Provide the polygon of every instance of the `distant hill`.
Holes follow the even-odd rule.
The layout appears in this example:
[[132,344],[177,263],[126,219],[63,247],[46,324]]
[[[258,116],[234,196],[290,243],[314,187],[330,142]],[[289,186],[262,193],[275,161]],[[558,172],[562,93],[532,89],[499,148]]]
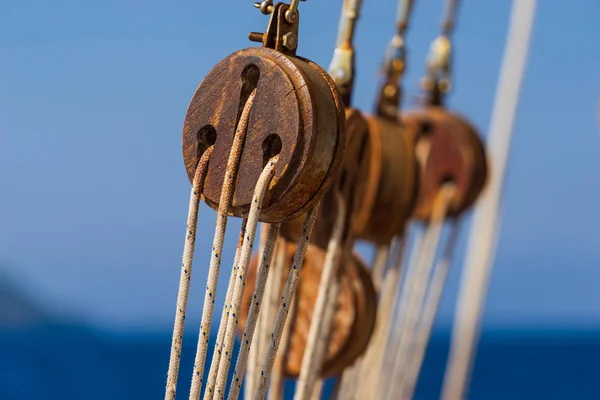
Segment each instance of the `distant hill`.
[[16,328],[28,326],[33,324],[46,322],[50,317],[49,313],[39,304],[32,299],[27,293],[27,289],[8,274],[6,264],[0,261],[0,327],[11,328]]

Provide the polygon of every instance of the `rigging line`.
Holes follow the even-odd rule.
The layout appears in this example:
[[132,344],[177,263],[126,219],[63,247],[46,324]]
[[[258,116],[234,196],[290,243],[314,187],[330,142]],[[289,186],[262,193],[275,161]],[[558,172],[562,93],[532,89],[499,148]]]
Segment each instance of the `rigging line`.
[[341,19],[339,23],[337,40],[336,45],[338,48],[352,46],[356,26],[356,22],[360,16],[360,12],[362,7],[362,0],[344,0],[343,2]]
[[[270,262],[273,266],[268,273],[263,296],[265,304],[259,310],[257,324],[255,329],[256,339],[252,339],[254,343],[250,349],[244,388],[244,398],[251,398],[257,383],[256,371],[260,368],[259,362],[265,355],[269,336],[266,335],[270,330],[274,321],[274,313],[273,308],[277,309],[280,286],[276,286],[275,282],[281,282],[281,266],[283,262],[280,257],[285,258],[285,244],[281,239],[277,239],[275,245],[274,253]],[[266,244],[268,232],[263,230],[264,242]],[[264,251],[264,246],[262,246],[261,251]]]
[[[254,341],[254,345],[250,349],[248,359],[246,384],[244,388],[246,398],[252,392],[250,388],[254,375],[255,368],[260,345],[260,337]],[[258,259],[262,260],[264,253],[264,248],[266,244],[268,232],[270,230],[268,224],[262,223],[261,226],[260,241],[260,245],[258,253]],[[263,328],[263,321],[265,313],[266,313],[261,306],[258,316],[258,320],[255,328],[257,332],[262,332]],[[268,293],[270,285],[269,281],[271,280],[271,274],[268,275],[265,291]]]
[[320,400],[321,398],[322,393],[324,384],[323,378],[319,378],[315,383],[310,399],[311,400]]
[[414,3],[414,0],[399,0],[397,12],[396,17],[396,28],[397,30],[396,35],[401,38],[406,32],[409,26],[409,22],[413,7]]
[[224,304],[219,326],[212,359],[205,393],[213,393],[216,383],[218,368],[222,354],[222,350],[224,345],[225,330],[226,326],[222,321],[227,321],[231,308],[232,297],[236,279],[240,256],[248,219],[244,217],[240,232],[232,270],[230,276]]
[[194,175],[193,183],[190,196],[186,232],[186,236],[183,253],[180,278],[177,301],[177,307],[173,331],[172,340],[167,378],[165,400],[174,400],[176,395],[177,381],[180,364],[183,337],[193,264],[197,227],[200,198],[205,179],[209,161],[214,147],[210,146],[204,153],[200,159]]
[[284,375],[286,365],[288,348],[291,340],[291,330],[294,323],[294,318],[296,311],[298,300],[296,297],[292,302],[290,306],[289,316],[284,326],[282,334],[280,349],[276,357],[272,374],[272,379],[270,383],[268,400],[283,400],[285,390],[284,383],[285,382]]
[[261,307],[261,303],[263,298],[267,280],[270,270],[270,266],[273,260],[273,256],[279,232],[280,224],[272,224],[269,229],[264,248],[263,256],[258,270],[257,275],[253,299],[248,315],[245,330],[242,337],[242,343],[239,350],[228,399],[232,399],[237,400],[241,389],[245,369],[248,365],[247,360],[249,352],[252,348],[253,337],[256,332],[261,332],[256,329],[256,324],[259,318]]
[[465,397],[471,368],[482,315],[483,307],[495,255],[499,225],[500,205],[506,167],[519,93],[523,78],[534,20],[536,5],[536,0],[515,0],[512,7],[506,44],[489,131],[488,150],[490,155],[492,176],[487,187],[482,194],[474,211],[467,248],[467,255],[462,275],[456,314],[454,319],[450,354],[443,386],[442,396],[443,400],[459,400]]
[[[370,397],[375,393],[378,374],[382,373],[382,364],[386,351],[387,345],[390,340],[393,318],[395,311],[395,304],[400,290],[404,272],[404,258],[407,242],[407,238],[404,234],[398,241],[398,249],[394,263],[387,271],[385,277],[377,311],[377,325],[373,334],[373,338],[361,365],[359,374],[353,384],[356,388],[351,389],[353,396],[359,395],[359,399]],[[420,247],[420,237],[417,236],[414,247]]]
[[347,224],[346,217],[346,202],[340,193],[336,192],[336,197],[337,213],[327,251],[320,279],[317,297],[312,316],[305,349],[302,360],[300,374],[296,387],[296,392],[293,400],[307,400],[311,394],[313,385],[316,378],[316,374],[320,369],[318,353],[318,345],[319,339],[323,339],[323,334],[327,334],[324,329],[324,325],[331,324],[324,319],[328,313],[328,307],[335,307],[335,302],[332,304],[328,301],[330,292],[336,278],[336,274],[340,267],[340,259],[345,257],[341,257],[344,232]]
[[261,371],[259,382],[255,395],[255,400],[264,400],[268,384],[273,367],[273,364],[281,341],[281,337],[286,320],[288,316],[290,303],[292,302],[296,291],[299,275],[301,271],[313,228],[316,220],[319,204],[316,204],[306,215],[303,227],[303,232],[299,240],[287,281],[283,292],[274,327],[271,336],[268,352]]
[[[378,246],[376,254],[373,268],[371,272],[379,300],[379,304],[377,310],[377,323],[371,339],[365,352],[355,363],[343,372],[336,384],[336,389],[332,396],[332,400],[340,398],[344,399],[348,399],[353,397],[360,379],[359,374],[368,357],[369,354],[373,352],[373,347],[378,345],[377,339],[379,336],[381,321],[385,321],[386,317],[380,316],[383,299],[389,296],[389,287],[386,292],[386,283],[389,279],[396,281],[389,276],[391,270],[402,260],[404,244],[403,236],[399,236],[392,239],[392,245],[387,244]],[[385,250],[385,260],[378,252]],[[401,260],[395,262],[393,260]]]
[[[404,256],[398,259],[398,270],[394,276],[394,281],[393,288],[386,306],[387,310],[385,317],[385,325],[381,333],[380,342],[377,348],[377,353],[372,365],[373,370],[369,373],[369,391],[375,395],[377,399],[383,398],[380,389],[382,380],[388,384],[393,368],[393,362],[389,359],[395,354],[398,349],[399,332],[402,331],[404,319],[400,318],[403,314],[397,310],[402,304],[402,296],[406,290],[407,285],[415,279],[411,277],[415,272],[417,263],[424,246],[424,232],[416,230],[414,239],[412,245],[412,249],[409,260],[404,261]],[[405,238],[404,247],[408,245],[407,240]]]
[[378,293],[380,292],[387,266],[391,251],[389,243],[382,245],[378,245],[375,251],[375,255],[374,259],[372,263],[373,265],[372,269],[371,274],[376,291]]
[[256,94],[256,89],[250,95],[243,109],[238,126],[235,133],[227,164],[220,198],[209,268],[201,322],[200,327],[189,398],[191,400],[199,400],[203,380],[204,370],[209,340],[220,268],[222,250],[226,228],[228,213],[233,193],[234,183],[236,177],[243,145],[245,140],[248,121],[253,102]]
[[[266,318],[265,328],[262,333],[261,351],[259,354],[258,362],[266,357],[270,338],[270,334],[274,324],[282,292],[282,274],[285,267],[286,259],[286,241],[280,237],[279,242],[279,250],[276,257],[275,269],[269,276],[269,278],[273,277],[268,309],[269,312]],[[283,395],[283,385],[282,387],[284,368],[286,359],[285,355],[287,352],[291,326],[295,315],[295,308],[296,300],[291,303],[290,315],[284,327],[280,351],[275,362],[272,380],[270,386],[268,400],[280,400]],[[254,384],[253,391],[246,399],[251,399],[258,382],[259,377],[257,373]],[[257,365],[258,372],[263,365]]]
[[355,54],[353,42],[356,24],[359,17],[362,4],[362,0],[344,0],[339,24],[337,42],[329,68],[329,72],[339,90],[346,108],[350,106],[355,72]]
[[[234,291],[232,298],[232,310],[227,319],[224,352],[220,361],[217,379],[216,391],[213,397],[219,400],[224,398],[225,392],[232,356],[236,332],[239,322],[239,316],[247,275],[252,253],[258,221],[266,193],[273,177],[279,156],[275,156],[267,164],[259,177],[254,193],[248,218],[248,223],[244,239]],[[250,348],[260,305],[270,262],[272,258],[275,243],[279,229],[279,224],[270,230],[268,246],[265,250],[257,274],[254,297],[251,306],[242,340],[242,344],[238,354],[242,357],[241,364],[245,370],[248,352]],[[237,374],[237,366],[233,378],[232,390],[236,399],[239,394],[244,370]]]
[[[393,387],[391,393],[391,399],[412,399],[422,365],[426,352],[432,328],[446,282],[449,268],[452,262],[454,253],[456,249],[460,230],[460,221],[452,224],[451,230],[445,246],[443,257],[437,263],[430,283],[430,287],[425,300],[417,333],[413,352],[410,358],[403,361],[407,366],[407,370],[404,375],[397,377],[398,381]],[[396,393],[394,389],[400,390]]]
[[454,27],[459,4],[459,0],[447,0],[442,23],[442,35],[449,37],[453,32]]
[[407,51],[404,37],[408,28],[414,2],[413,0],[398,0],[396,19],[395,23],[396,29],[387,48],[383,65],[383,71],[384,81],[379,90],[376,108],[377,115],[389,119],[396,119],[397,115],[398,109],[402,101],[402,87],[401,83],[406,67]]
[[[447,183],[441,187],[435,198],[431,217],[417,263],[414,265],[415,269],[412,281],[406,280],[403,296],[404,303],[398,311],[403,312],[402,319],[403,325],[398,338],[398,348],[395,353],[396,357],[393,366],[390,383],[394,386],[398,384],[399,377],[403,375],[406,365],[405,361],[409,359],[415,339],[414,335],[417,327],[424,300],[438,248],[441,234],[450,201],[456,190],[455,184]],[[385,381],[384,386],[389,384]],[[388,396],[392,391],[388,391]]]
[[320,397],[321,388],[316,387],[319,381],[322,385],[323,378],[318,376],[325,361],[329,345],[330,338],[332,333],[331,330],[333,323],[337,300],[340,288],[340,283],[336,280],[334,280],[327,295],[327,304],[322,326],[319,332],[319,337],[316,343],[315,362],[314,361],[315,368],[311,369],[309,373],[307,388],[309,388],[309,393],[305,397],[309,400],[315,396]]
[[396,27],[396,30],[390,42],[386,56],[386,60],[384,64],[388,70],[387,74],[389,78],[400,79],[405,67],[406,55],[406,50],[404,37],[409,27],[409,23],[413,8],[414,0],[399,0],[398,3],[395,23]]

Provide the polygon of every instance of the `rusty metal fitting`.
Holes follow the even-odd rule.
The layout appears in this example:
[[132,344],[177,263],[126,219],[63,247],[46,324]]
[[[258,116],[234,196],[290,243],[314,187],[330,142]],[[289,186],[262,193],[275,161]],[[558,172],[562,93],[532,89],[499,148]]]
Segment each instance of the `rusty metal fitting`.
[[410,127],[408,131],[415,135],[416,151],[420,167],[420,181],[419,196],[414,214],[415,219],[425,221],[430,219],[434,200],[441,187],[444,183],[451,182],[456,185],[456,190],[449,207],[448,217],[457,217],[471,207],[485,186],[488,174],[488,167],[486,155],[483,143],[479,134],[474,126],[464,118],[441,107],[429,107],[422,111],[405,114],[403,118],[406,125]]
[[[368,271],[361,259],[354,255],[349,263],[343,264],[337,277],[339,289],[331,332],[327,346],[327,354],[320,376],[329,377],[337,375],[354,362],[366,349],[374,329],[377,305],[376,293]],[[326,252],[311,244],[307,251],[300,277],[300,283],[294,300],[296,304],[295,313],[289,316],[291,325],[290,340],[286,355],[285,372],[288,377],[298,377],[299,375],[313,312],[318,294],[318,288]],[[255,255],[250,264],[242,302],[238,331],[242,335],[246,325],[248,311],[252,300],[259,256]],[[295,244],[287,243],[286,248],[286,262],[281,275],[282,279],[278,286],[283,290],[296,248]]]
[[342,158],[345,141],[345,118],[341,99],[333,81],[321,67],[306,59],[285,55],[268,47],[243,49],[227,57],[208,73],[194,94],[185,118],[183,132],[183,156],[188,176],[191,181],[199,159],[210,145],[214,145],[202,194],[203,199],[210,207],[217,209],[226,167],[235,132],[245,101],[252,91],[256,91],[247,126],[230,212],[234,216],[245,217],[248,213],[255,185],[267,160],[275,154],[279,156],[274,178],[266,195],[259,219],[264,222],[279,222],[302,215],[323,197],[335,179]]
[[298,39],[296,35],[292,32],[289,32],[282,36],[282,42],[283,46],[289,50],[295,50],[297,47],[298,43]]

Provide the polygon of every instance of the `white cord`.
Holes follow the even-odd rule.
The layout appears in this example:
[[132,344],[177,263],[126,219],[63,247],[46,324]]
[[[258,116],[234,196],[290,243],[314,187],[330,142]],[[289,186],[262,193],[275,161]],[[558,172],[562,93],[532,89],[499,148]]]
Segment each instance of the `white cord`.
[[318,204],[306,214],[302,234],[298,243],[288,278],[282,296],[280,305],[274,327],[271,335],[271,339],[268,352],[261,371],[259,382],[255,395],[255,400],[264,400],[273,366],[289,311],[291,302],[293,301],[300,273],[302,269],[304,260],[318,211],[319,206]]
[[212,250],[200,327],[189,398],[191,400],[199,400],[203,381],[204,369],[210,334],[220,267],[225,232],[228,214],[234,187],[234,181],[238,168],[243,145],[246,135],[247,126],[251,108],[256,94],[256,89],[250,95],[243,109],[239,124],[235,133],[227,164],[220,198]]
[[199,162],[194,176],[189,205],[186,232],[186,236],[182,261],[177,303],[177,308],[172,338],[172,342],[168,372],[165,400],[175,400],[178,374],[180,365],[181,351],[188,299],[190,286],[197,229],[197,223],[200,199],[209,160],[212,153],[213,147],[211,146],[202,156]]
[[517,104],[524,73],[534,20],[536,0],[514,0],[512,8],[508,37],[503,60],[489,132],[488,152],[490,156],[492,176],[488,185],[478,202],[474,211],[467,251],[453,328],[450,354],[441,397],[445,400],[461,400],[465,398],[484,303],[496,249],[499,226],[500,203]]

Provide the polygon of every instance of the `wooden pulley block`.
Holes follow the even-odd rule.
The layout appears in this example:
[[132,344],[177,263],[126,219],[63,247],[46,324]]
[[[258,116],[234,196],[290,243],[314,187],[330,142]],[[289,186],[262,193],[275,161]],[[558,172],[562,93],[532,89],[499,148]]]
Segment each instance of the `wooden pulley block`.
[[[375,290],[369,274],[364,264],[358,257],[354,256],[349,263],[343,265],[337,277],[339,289],[327,347],[327,353],[321,374],[323,378],[337,375],[354,362],[366,349],[375,325],[377,301]],[[326,252],[313,245],[309,245],[300,275],[299,285],[294,300],[296,304],[294,315],[290,314],[290,339],[286,355],[285,372],[288,377],[297,377],[299,374],[318,293],[318,289]],[[253,294],[258,258],[254,256],[249,267],[240,316],[239,331],[242,335],[246,324],[247,316]],[[283,290],[296,248],[296,244],[288,243],[286,247],[286,262],[280,284],[281,292]]]
[[[357,109],[347,108],[345,112],[346,118],[346,144],[342,162],[339,168],[337,178],[324,198],[321,203],[316,223],[311,238],[311,243],[325,249],[330,239],[337,214],[337,208],[336,193],[340,193],[345,200],[347,211],[347,231],[354,232],[358,229],[362,229],[362,225],[356,228],[355,224],[362,212],[365,190],[369,176],[370,152],[369,145],[369,129],[367,121]],[[292,241],[298,241],[303,227],[303,217],[283,223],[279,233],[285,238]]]
[[406,133],[407,128],[400,121],[372,116],[368,116],[367,120],[369,128],[369,155],[368,178],[364,180],[362,203],[360,209],[355,218],[354,225],[357,230],[357,237],[366,240],[376,243],[388,243],[395,236],[403,233],[406,223],[411,216],[416,203],[418,183],[418,166],[414,149],[414,136]]
[[474,126],[464,118],[441,107],[429,107],[422,111],[406,114],[403,118],[406,124],[412,128],[408,130],[415,134],[416,150],[421,172],[419,195],[414,215],[416,219],[426,221],[430,220],[434,200],[443,184],[451,181],[455,186],[456,190],[450,202],[448,213],[448,217],[458,217],[473,204],[483,189],[487,180],[488,168],[485,150],[480,136]]
[[342,103],[333,81],[323,69],[311,61],[264,47],[253,47],[236,52],[227,57],[211,70],[196,90],[186,114],[183,130],[183,155],[188,177],[192,181],[199,159],[209,146],[214,145],[208,168],[202,195],[206,203],[214,209],[218,208],[226,168],[236,129],[240,123],[242,111],[250,95],[255,91],[255,96],[251,107],[230,210],[231,215],[244,217],[248,214],[254,189],[259,176],[270,157],[279,154],[275,175],[267,192],[260,216],[260,221],[274,223],[302,215],[323,197],[333,182],[342,159],[345,137],[345,121]]

